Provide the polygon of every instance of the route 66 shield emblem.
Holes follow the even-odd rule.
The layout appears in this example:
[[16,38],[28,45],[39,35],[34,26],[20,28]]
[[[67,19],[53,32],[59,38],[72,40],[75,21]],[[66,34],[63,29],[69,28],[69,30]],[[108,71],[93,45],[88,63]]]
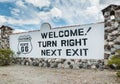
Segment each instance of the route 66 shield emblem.
[[25,36],[20,36],[18,39],[18,52],[22,53],[23,54],[27,54],[31,52],[32,50],[32,46],[31,39],[32,39],[30,35],[23,35]]

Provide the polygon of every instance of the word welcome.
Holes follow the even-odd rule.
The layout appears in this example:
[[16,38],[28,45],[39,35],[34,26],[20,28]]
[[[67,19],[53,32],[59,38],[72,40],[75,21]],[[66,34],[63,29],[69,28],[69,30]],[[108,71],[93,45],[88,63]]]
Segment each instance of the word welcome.
[[[42,39],[53,38],[67,37],[76,36],[83,36],[84,34],[84,28],[79,28],[81,29],[68,30],[61,31],[63,30],[61,30],[57,32],[53,31],[55,32],[49,32],[41,33],[41,35]],[[90,26],[90,28],[91,28],[91,27]]]

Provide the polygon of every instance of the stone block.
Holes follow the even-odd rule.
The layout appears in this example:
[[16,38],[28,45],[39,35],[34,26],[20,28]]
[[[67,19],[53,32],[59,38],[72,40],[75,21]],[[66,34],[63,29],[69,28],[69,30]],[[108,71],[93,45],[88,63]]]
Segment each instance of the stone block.
[[44,66],[44,63],[39,63],[39,66],[42,67]]
[[116,50],[116,48],[111,48],[111,53],[114,53]]
[[88,68],[88,64],[87,63],[83,63],[83,68],[86,69]]
[[108,59],[110,54],[104,53],[104,59]]
[[48,62],[46,62],[46,67],[50,67],[50,63]]
[[24,65],[30,65],[30,63],[28,59],[27,58],[24,62]]
[[103,53],[107,54],[111,54],[111,52],[110,51],[106,51]]
[[62,66],[66,69],[67,69],[71,68],[69,66],[71,65],[65,64]]
[[114,42],[110,41],[112,42],[108,42],[108,45],[112,46],[113,44],[114,46]]
[[64,63],[64,65],[69,65],[73,62],[69,59],[67,59]]
[[79,69],[82,69],[83,68],[83,64],[81,62],[79,65]]
[[48,59],[48,62],[52,62],[52,59]]
[[61,63],[63,64],[66,60],[67,59],[61,59]]
[[106,59],[104,59],[104,65],[108,65],[108,60]]
[[119,35],[116,39],[117,42],[120,42],[120,37]]
[[54,62],[52,63],[50,63],[50,67],[53,68],[57,68],[58,67],[58,63]]
[[59,58],[60,59],[56,59],[55,62],[60,63],[61,63],[62,60]]
[[89,59],[87,62],[88,65],[92,65],[92,63]]
[[[77,63],[75,64],[74,65],[73,63],[72,68],[77,69],[79,69],[79,64]],[[70,66],[71,66],[71,65],[70,64]]]
[[113,35],[118,34],[118,30],[116,30],[111,33]]
[[104,42],[104,45],[108,45],[108,41],[106,39]]
[[91,69],[98,69],[95,67],[97,66],[93,64],[92,66],[91,64]]
[[58,63],[58,67],[56,68],[63,68],[61,63]]
[[[69,65],[69,68],[72,69],[73,69],[73,65]],[[75,69],[76,69],[76,68],[75,67]]]
[[34,66],[39,66],[39,62],[35,61],[33,61],[32,64]]

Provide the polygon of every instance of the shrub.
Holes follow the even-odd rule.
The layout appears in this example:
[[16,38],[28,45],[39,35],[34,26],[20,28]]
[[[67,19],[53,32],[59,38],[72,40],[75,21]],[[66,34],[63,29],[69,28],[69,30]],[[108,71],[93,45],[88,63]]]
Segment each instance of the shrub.
[[120,55],[120,49],[116,51],[118,52],[117,53]]
[[117,71],[116,75],[119,77],[120,77],[120,71]]
[[3,66],[8,65],[12,62],[14,53],[9,49],[0,49],[0,66]]
[[117,55],[115,55],[108,61],[108,65],[113,67],[117,67],[115,68],[120,69],[120,50],[115,51],[119,54]]

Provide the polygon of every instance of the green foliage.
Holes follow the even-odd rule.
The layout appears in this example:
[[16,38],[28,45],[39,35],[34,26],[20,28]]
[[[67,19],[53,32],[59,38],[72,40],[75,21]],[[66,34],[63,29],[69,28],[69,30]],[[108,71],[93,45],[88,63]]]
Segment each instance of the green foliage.
[[117,53],[120,55],[120,49],[116,51],[118,52]]
[[119,77],[120,77],[120,71],[117,71],[116,75]]
[[9,49],[0,49],[0,66],[3,66],[8,65],[12,62],[14,53]]
[[112,65],[115,64],[116,66],[116,68],[120,69],[120,50],[115,51],[119,54],[117,55],[115,55],[108,61],[108,65]]
[[118,56],[114,56],[111,58],[112,59],[108,61],[109,66],[110,65],[114,64],[118,66],[119,68],[120,66],[120,57]]

